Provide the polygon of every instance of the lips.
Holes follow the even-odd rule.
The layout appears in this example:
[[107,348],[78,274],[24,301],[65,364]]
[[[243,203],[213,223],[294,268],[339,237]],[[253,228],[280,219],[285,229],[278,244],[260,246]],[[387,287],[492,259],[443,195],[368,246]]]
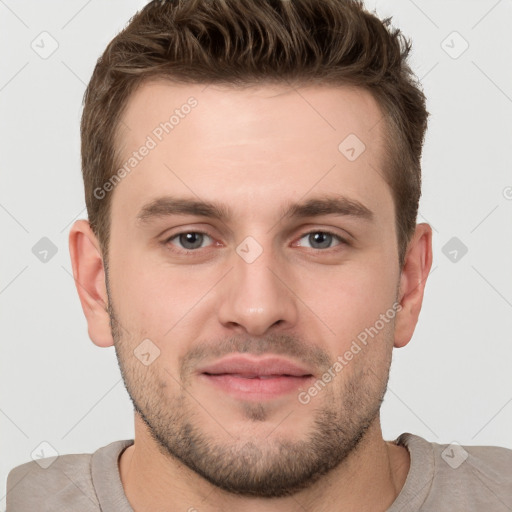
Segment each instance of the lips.
[[199,376],[205,382],[238,399],[257,401],[268,400],[297,391],[299,387],[307,385],[313,377],[311,369],[286,359],[274,356],[258,357],[243,355],[232,355],[199,369]]
[[310,370],[286,359],[275,357],[270,357],[256,358],[252,357],[235,355],[226,357],[210,365],[204,367],[200,369],[200,373],[215,375],[229,374],[243,378],[267,378],[279,376],[298,377],[313,376]]

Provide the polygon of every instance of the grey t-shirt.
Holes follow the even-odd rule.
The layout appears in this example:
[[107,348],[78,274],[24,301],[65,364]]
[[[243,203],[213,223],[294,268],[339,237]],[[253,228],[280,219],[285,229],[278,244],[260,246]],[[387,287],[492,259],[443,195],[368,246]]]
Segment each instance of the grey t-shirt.
[[[459,512],[512,512],[512,450],[498,447],[477,447],[431,443],[420,437],[409,433],[403,433],[395,442],[408,448],[411,458],[411,465],[405,484],[397,498],[387,512]],[[90,454],[70,454],[58,456],[45,470],[45,459],[29,462],[16,467],[10,471],[7,481],[7,512],[67,512],[71,511],[88,512],[134,512],[125,496],[119,473],[118,460],[123,450],[133,444],[133,440],[114,441]]]

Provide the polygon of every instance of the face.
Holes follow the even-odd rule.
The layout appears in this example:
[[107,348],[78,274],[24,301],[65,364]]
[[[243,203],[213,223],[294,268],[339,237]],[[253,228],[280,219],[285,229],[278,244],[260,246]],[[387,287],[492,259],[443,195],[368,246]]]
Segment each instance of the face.
[[383,180],[382,114],[370,94],[354,88],[263,86],[236,90],[209,85],[177,85],[154,81],[141,87],[129,101],[119,133],[121,159],[127,170],[112,191],[111,232],[108,272],[109,312],[120,369],[134,406],[161,452],[176,459],[221,488],[234,493],[257,496],[282,496],[304,488],[344,461],[378,419],[378,412],[386,387],[394,338],[394,319],[399,279],[398,253],[393,200],[388,184]]

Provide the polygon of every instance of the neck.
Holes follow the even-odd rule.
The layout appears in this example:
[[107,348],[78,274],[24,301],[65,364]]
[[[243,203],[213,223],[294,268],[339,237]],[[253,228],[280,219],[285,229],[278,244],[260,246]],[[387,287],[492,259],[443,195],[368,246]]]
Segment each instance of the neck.
[[161,452],[142,421],[136,413],[135,418],[135,443],[123,452],[119,460],[120,476],[126,496],[135,512],[167,510],[171,509],[202,512],[214,512],[220,510],[243,510],[249,512],[292,512],[298,509],[308,512],[319,510],[327,512],[386,511],[401,491],[406,479],[410,463],[408,449],[383,440],[379,418],[374,421],[359,444],[342,463],[310,487],[290,496],[279,498],[264,498],[240,496],[228,493],[216,487],[172,457]]

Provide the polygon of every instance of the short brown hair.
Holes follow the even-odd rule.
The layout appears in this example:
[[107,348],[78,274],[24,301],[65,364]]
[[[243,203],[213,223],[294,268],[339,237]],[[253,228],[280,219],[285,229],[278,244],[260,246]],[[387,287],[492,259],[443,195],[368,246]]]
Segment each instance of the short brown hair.
[[107,262],[110,231],[111,193],[99,200],[95,191],[111,178],[120,163],[116,141],[117,128],[130,95],[144,82],[153,78],[165,78],[177,83],[219,83],[238,86],[266,83],[348,85],[361,87],[369,91],[379,104],[385,120],[386,164],[382,171],[394,198],[400,269],[403,265],[407,245],[414,232],[421,189],[420,159],[428,116],[423,93],[406,60],[412,45],[398,29],[391,28],[390,17],[382,20],[365,10],[362,2],[357,0],[153,0],[132,18],[127,26],[111,41],[98,61],[85,93],[81,129],[82,169],[89,222],[100,243],[103,257]]

